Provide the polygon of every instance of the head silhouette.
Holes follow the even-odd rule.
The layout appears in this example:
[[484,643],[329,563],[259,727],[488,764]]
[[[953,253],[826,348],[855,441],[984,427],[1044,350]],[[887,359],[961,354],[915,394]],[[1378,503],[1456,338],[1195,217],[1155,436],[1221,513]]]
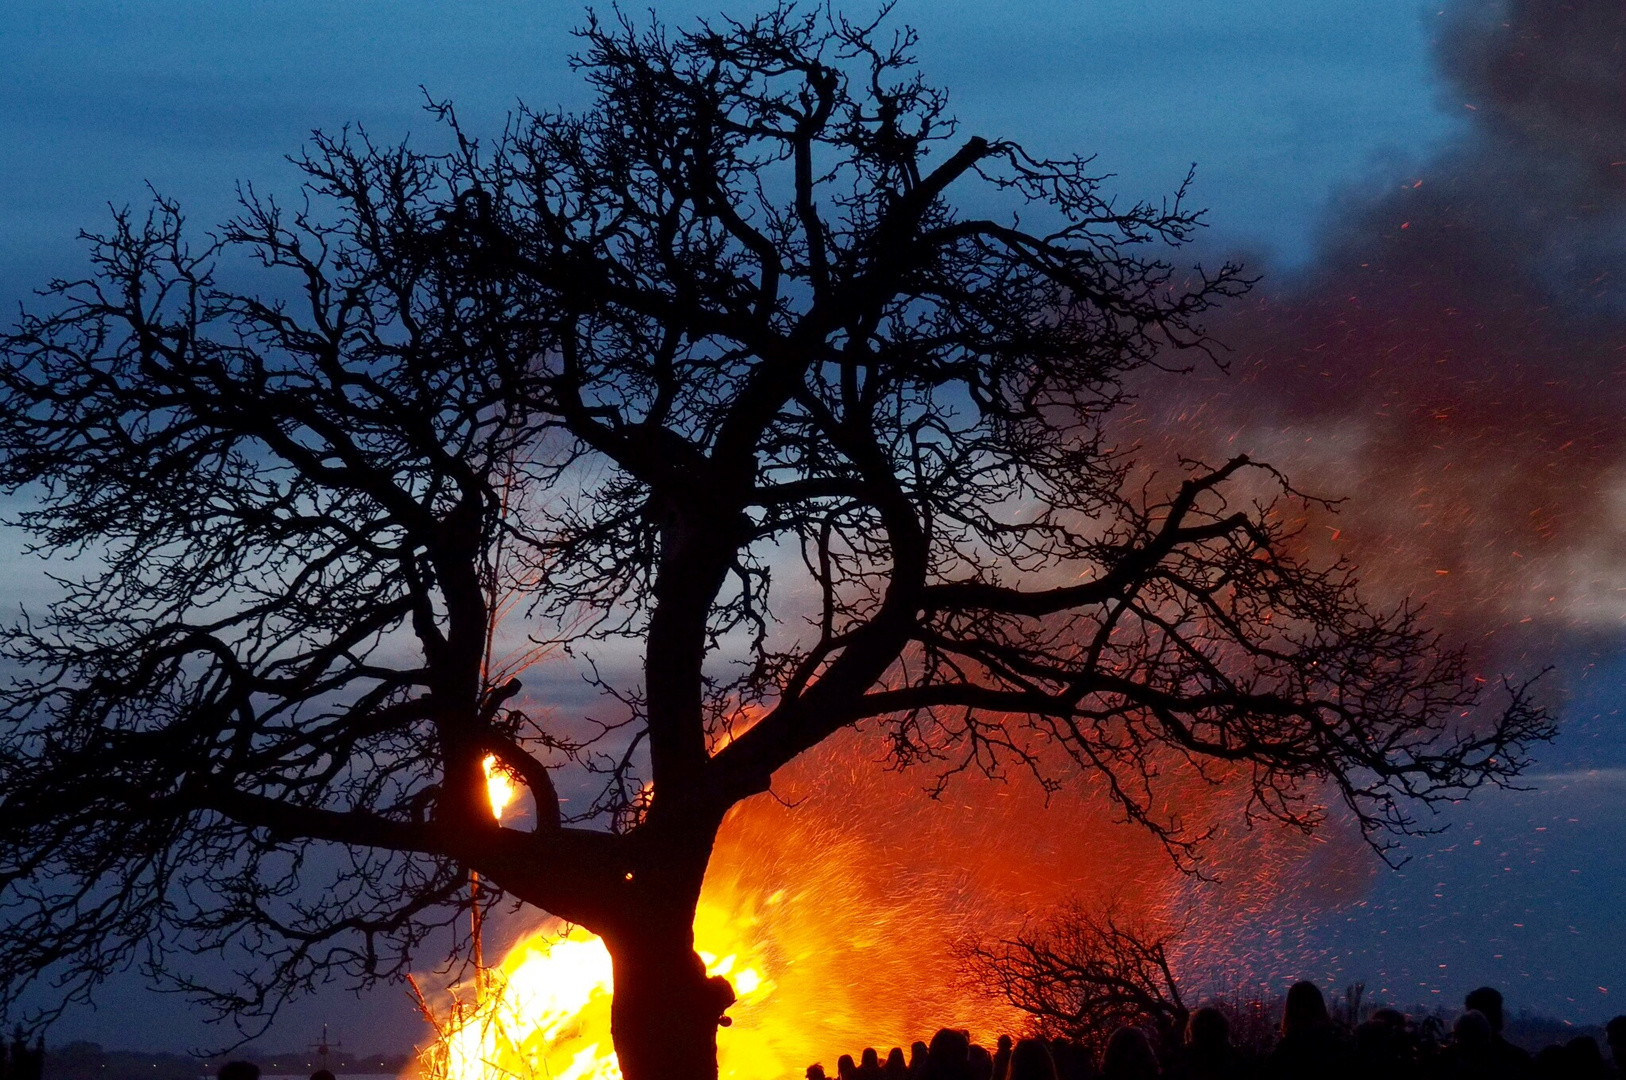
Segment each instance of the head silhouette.
[[1056,1066],[1049,1049],[1041,1039],[1025,1038],[1016,1043],[1012,1050],[1009,1067],[1008,1080],[1057,1080]]
[[1223,1049],[1229,1044],[1230,1036],[1228,1020],[1218,1008],[1204,1006],[1191,1015],[1187,1025],[1186,1042],[1194,1051],[1211,1053]]
[[259,1080],[261,1073],[259,1067],[251,1062],[238,1060],[226,1063],[220,1067],[217,1074],[218,1080]]
[[329,1070],[325,1068],[318,1070],[311,1074],[310,1080],[336,1080],[335,1075]]
[[1557,1044],[1551,1044],[1542,1048],[1534,1057],[1535,1074],[1545,1080],[1550,1077],[1558,1080],[1569,1080],[1567,1069],[1568,1062],[1564,1047]]
[[1611,1049],[1612,1056],[1619,1071],[1626,1076],[1626,1015],[1621,1015],[1613,1018],[1608,1022],[1605,1029],[1606,1039]]
[[1281,1031],[1283,1038],[1303,1033],[1329,1024],[1330,1019],[1322,992],[1315,984],[1307,981],[1300,981],[1292,986],[1288,992],[1284,1009]]
[[816,1063],[807,1067],[805,1071],[806,1080],[826,1080],[826,1075],[821,1063]]
[[974,1044],[970,1047],[968,1060],[969,1070],[969,1076],[974,1080],[993,1080],[994,1066],[993,1057],[985,1047]]
[[1407,1019],[1405,1014],[1394,1008],[1381,1008],[1376,1010],[1371,1014],[1370,1021],[1380,1023],[1397,1031],[1402,1031],[1406,1028]]
[[1400,1063],[1403,1034],[1402,1028],[1386,1020],[1374,1016],[1359,1024],[1353,1032],[1356,1048],[1366,1068],[1392,1071],[1398,1068]]
[[1575,1080],[1604,1080],[1608,1073],[1601,1051],[1595,1039],[1590,1036],[1577,1036],[1565,1045],[1564,1052],[1567,1075]]
[[892,1047],[888,1055],[884,1067],[884,1072],[889,1080],[900,1080],[908,1075],[908,1067],[903,1050],[899,1047]]
[[840,1080],[856,1080],[857,1070],[854,1060],[850,1054],[843,1054],[838,1058],[837,1069],[837,1074]]
[[1475,1010],[1482,1014],[1489,1023],[1493,1033],[1500,1033],[1503,1028],[1504,1017],[1503,1008],[1503,995],[1493,987],[1484,986],[1474,990],[1466,996],[1464,1003],[1466,1009]]
[[1009,1035],[1001,1034],[996,1041],[996,1048],[993,1056],[992,1063],[994,1080],[1005,1080],[1013,1047],[1013,1040]]
[[1102,1077],[1106,1080],[1155,1080],[1159,1075],[1159,1063],[1148,1038],[1142,1030],[1132,1027],[1120,1027],[1109,1039],[1102,1061]]
[[942,1028],[933,1036],[927,1054],[929,1074],[937,1080],[956,1080],[966,1075],[969,1067],[970,1040],[966,1032],[954,1029]]
[[1047,1046],[1058,1076],[1068,1080],[1079,1075],[1092,1075],[1096,1072],[1094,1055],[1077,1044],[1064,1038],[1056,1038],[1048,1041]]
[[1471,1053],[1482,1052],[1490,1047],[1493,1040],[1494,1030],[1488,1018],[1476,1009],[1469,1009],[1458,1018],[1453,1027],[1453,1040],[1464,1052]]

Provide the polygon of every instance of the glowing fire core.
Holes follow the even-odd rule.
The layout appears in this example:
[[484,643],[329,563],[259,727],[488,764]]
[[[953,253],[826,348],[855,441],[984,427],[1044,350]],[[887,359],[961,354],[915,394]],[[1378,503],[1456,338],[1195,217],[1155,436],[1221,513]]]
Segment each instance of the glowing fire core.
[[[610,1015],[613,981],[611,958],[602,940],[580,928],[553,924],[521,941],[496,968],[478,975],[475,1002],[454,1011],[432,1049],[431,1074],[455,1080],[620,1080],[621,1074],[611,1041]],[[734,1009],[747,1008],[767,997],[775,988],[743,946],[721,953],[699,950],[709,974],[727,976],[740,999]],[[741,1030],[742,1039],[720,1040],[720,1076],[775,1076],[786,1065],[765,1038]],[[725,930],[729,921],[702,911],[696,922],[714,932]]]
[[[438,1080],[622,1080],[611,1037],[610,1006],[613,994],[612,960],[603,940],[583,929],[554,922],[522,939],[495,969],[476,969],[473,1002],[456,1001],[447,1020],[437,1025],[437,1038],[427,1054],[428,1075]],[[696,940],[708,975],[728,977],[737,995],[736,1009],[749,1008],[773,992],[774,983],[761,974],[762,958],[735,938],[758,922],[736,910],[726,914],[714,904],[703,904],[695,919]],[[784,1064],[759,1037],[746,1036],[720,1046],[720,1076],[769,1076]],[[493,816],[500,820],[517,793],[515,779],[490,755],[482,762]],[[782,890],[768,897],[766,905],[778,905],[785,895]]]

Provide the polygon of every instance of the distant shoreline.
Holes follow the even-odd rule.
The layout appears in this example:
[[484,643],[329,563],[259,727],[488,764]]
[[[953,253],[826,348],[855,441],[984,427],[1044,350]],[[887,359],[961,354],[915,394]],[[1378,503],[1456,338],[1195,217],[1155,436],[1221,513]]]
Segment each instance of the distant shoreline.
[[340,1080],[392,1080],[417,1074],[417,1052],[385,1052],[366,1054],[330,1052],[325,1066],[319,1056],[309,1051],[293,1050],[259,1052],[248,1046],[233,1053],[202,1057],[182,1052],[140,1051],[104,1048],[93,1042],[77,1041],[53,1046],[47,1041],[43,1080],[212,1080],[221,1065],[234,1060],[250,1061],[260,1068],[263,1077],[306,1077],[326,1066]]

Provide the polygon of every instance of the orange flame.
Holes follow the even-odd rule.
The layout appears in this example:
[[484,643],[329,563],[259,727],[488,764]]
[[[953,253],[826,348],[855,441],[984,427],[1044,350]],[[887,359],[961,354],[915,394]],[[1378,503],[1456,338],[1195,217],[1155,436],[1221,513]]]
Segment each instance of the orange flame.
[[500,821],[505,809],[515,798],[516,788],[513,774],[504,766],[500,765],[495,755],[488,755],[483,759],[482,764],[486,779],[488,799],[494,816]]

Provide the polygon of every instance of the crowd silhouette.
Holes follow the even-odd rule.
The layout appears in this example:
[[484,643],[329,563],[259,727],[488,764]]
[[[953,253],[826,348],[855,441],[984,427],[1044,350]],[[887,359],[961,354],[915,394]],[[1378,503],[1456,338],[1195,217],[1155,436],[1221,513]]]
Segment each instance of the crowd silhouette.
[[1000,1036],[993,1051],[974,1042],[965,1030],[942,1029],[927,1043],[915,1041],[908,1052],[895,1046],[884,1057],[873,1047],[839,1057],[833,1077],[818,1063],[806,1069],[807,1080],[1368,1080],[1607,1080],[1626,1077],[1626,1016],[1617,1016],[1606,1025],[1607,1056],[1595,1038],[1584,1034],[1531,1053],[1504,1038],[1503,996],[1493,987],[1481,987],[1466,996],[1462,1011],[1448,1027],[1437,1015],[1417,1020],[1394,1008],[1378,1008],[1352,1027],[1332,1017],[1320,988],[1302,981],[1288,991],[1275,1039],[1267,1045],[1238,1046],[1226,1010],[1209,1005],[1192,1012],[1177,1045],[1161,1045],[1142,1027],[1120,1026],[1098,1050],[1071,1039]]

